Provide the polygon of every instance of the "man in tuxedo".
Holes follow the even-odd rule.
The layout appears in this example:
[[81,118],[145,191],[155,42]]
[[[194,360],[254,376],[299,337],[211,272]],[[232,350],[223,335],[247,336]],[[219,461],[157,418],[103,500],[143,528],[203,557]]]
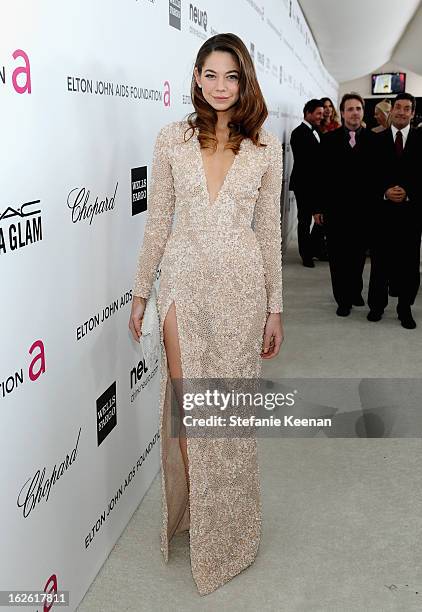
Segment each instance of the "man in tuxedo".
[[292,131],[290,142],[294,158],[294,163],[289,184],[289,189],[294,192],[297,205],[298,226],[297,227],[299,254],[305,267],[314,267],[313,257],[315,248],[318,252],[316,254],[323,256],[324,237],[322,228],[315,226],[311,235],[310,230],[312,218],[315,184],[319,179],[317,171],[317,166],[320,153],[320,143],[321,137],[318,131],[323,115],[323,106],[321,100],[313,99],[306,103],[303,110],[304,118],[301,124]]
[[411,128],[410,123],[415,114],[416,104],[415,98],[410,93],[398,94],[394,101],[391,113],[392,126],[376,136],[376,161],[377,221],[374,227],[374,243],[371,249],[371,273],[368,300],[370,311],[367,317],[369,321],[375,322],[380,320],[388,301],[388,286],[394,287],[393,294],[398,296],[397,313],[402,326],[407,329],[415,329],[416,325],[411,309],[416,297],[420,283],[420,253],[422,218],[422,180],[421,171],[422,149],[422,138],[420,132]]
[[361,125],[364,113],[364,101],[357,92],[343,95],[340,105],[343,126],[322,136],[320,156],[325,166],[331,169],[331,180],[318,190],[315,200],[314,217],[316,223],[324,225],[327,233],[328,251],[333,294],[338,306],[336,314],[343,317],[350,315],[352,305],[363,306],[364,302],[361,294],[363,286],[362,276],[369,242],[371,213],[373,206],[373,191],[371,175],[373,144],[375,135]]

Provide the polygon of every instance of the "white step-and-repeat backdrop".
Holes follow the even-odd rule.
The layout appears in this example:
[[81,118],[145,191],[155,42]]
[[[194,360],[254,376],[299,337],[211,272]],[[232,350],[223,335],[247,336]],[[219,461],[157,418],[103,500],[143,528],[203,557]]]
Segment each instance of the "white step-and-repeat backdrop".
[[[336,97],[337,85],[327,73],[296,0],[199,0],[191,3],[184,0],[3,0],[0,24],[0,153],[0,267],[1,275],[0,432],[1,532],[0,590],[71,591],[70,611],[75,609],[157,473],[159,462],[158,409],[159,371],[157,354],[146,360],[140,346],[131,341],[128,327],[133,277],[145,221],[152,149],[158,128],[191,112],[189,92],[194,58],[203,40],[219,32],[236,32],[250,50],[271,113],[266,126],[287,143],[291,130],[301,119],[304,100],[325,95]],[[292,226],[289,191],[284,187],[285,235],[287,239]],[[292,161],[286,143],[285,187]],[[27,609],[49,610],[50,603]]]

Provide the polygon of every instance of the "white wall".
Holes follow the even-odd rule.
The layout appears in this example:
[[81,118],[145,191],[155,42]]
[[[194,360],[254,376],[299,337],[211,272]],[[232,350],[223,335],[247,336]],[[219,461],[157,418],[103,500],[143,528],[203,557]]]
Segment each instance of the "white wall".
[[373,96],[371,92],[371,74],[375,73],[390,72],[406,72],[406,91],[417,97],[422,96],[422,75],[417,74],[391,62],[390,62],[372,71],[372,73],[358,79],[341,83],[340,82],[339,97],[339,101],[343,94],[352,91],[358,92],[365,98],[382,98],[379,96]]
[[[291,162],[288,145],[291,129],[300,122],[305,99],[337,94],[337,84],[325,70],[297,0],[236,0],[141,0],[61,0],[6,0],[0,26],[1,180],[0,203],[1,344],[0,357],[0,434],[1,530],[0,589],[71,590],[70,612],[79,603],[158,471],[158,355],[150,360],[130,337],[128,327],[133,278],[144,226],[152,148],[159,128],[192,112],[189,94],[194,58],[203,41],[217,32],[234,32],[243,38],[253,58],[270,114],[266,126],[284,142],[284,210],[288,213],[293,196],[286,188]],[[287,238],[295,216],[287,214],[283,235]]]

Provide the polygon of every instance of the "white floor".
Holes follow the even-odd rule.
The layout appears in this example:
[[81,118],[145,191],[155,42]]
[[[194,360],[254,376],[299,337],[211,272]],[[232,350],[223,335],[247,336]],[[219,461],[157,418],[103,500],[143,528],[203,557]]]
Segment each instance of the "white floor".
[[[317,437],[312,439],[272,438],[259,441],[264,527],[259,554],[253,565],[222,588],[204,598],[199,596],[191,575],[187,534],[173,539],[169,564],[164,565],[159,548],[160,510],[160,489],[157,477],[78,608],[79,612],[152,611],[213,611],[254,612],[258,610],[297,612],[414,612],[422,610],[422,553],[420,539],[422,531],[422,442],[419,438],[355,439]],[[413,310],[418,324],[417,330],[404,330],[396,319],[394,299],[381,323],[370,323],[366,320],[367,308],[355,308],[347,319],[336,317],[327,263],[317,262],[315,269],[302,268],[293,243],[285,257],[284,272],[285,294],[285,340],[281,354],[276,360],[264,363],[265,378],[393,378],[420,377],[422,370],[422,307],[420,298]]]

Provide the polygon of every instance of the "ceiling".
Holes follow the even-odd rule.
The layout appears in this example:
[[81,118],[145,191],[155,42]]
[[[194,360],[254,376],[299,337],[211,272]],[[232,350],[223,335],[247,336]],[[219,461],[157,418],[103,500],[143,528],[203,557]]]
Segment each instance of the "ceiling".
[[422,75],[422,0],[354,0],[350,2],[343,0],[298,0],[315,39],[326,68],[339,83],[355,79],[367,75],[387,62],[391,61],[411,71]]

